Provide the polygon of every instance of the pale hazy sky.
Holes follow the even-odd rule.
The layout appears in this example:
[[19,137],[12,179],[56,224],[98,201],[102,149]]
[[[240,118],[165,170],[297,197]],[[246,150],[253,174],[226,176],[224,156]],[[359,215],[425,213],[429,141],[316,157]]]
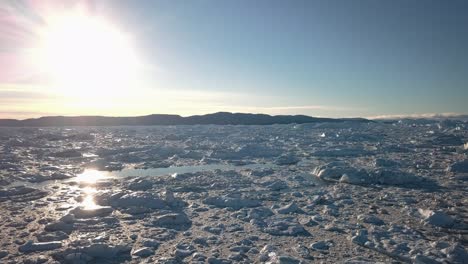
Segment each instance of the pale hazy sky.
[[369,0],[300,0],[173,1],[126,1],[122,0],[76,1],[2,0],[0,4],[0,118],[23,118],[47,115],[116,115],[123,116],[165,113],[188,115],[223,111],[343,117],[435,113],[468,113],[468,1],[404,0],[381,1]]

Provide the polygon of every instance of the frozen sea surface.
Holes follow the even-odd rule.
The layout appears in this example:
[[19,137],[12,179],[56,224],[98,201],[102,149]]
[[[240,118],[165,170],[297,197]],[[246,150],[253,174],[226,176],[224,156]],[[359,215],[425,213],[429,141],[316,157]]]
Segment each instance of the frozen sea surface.
[[10,128],[0,128],[0,263],[322,263],[467,263],[468,223],[468,140],[467,123],[459,121],[414,121],[404,120],[400,122],[359,124],[355,123],[254,126],[181,126],[133,127]]
[[110,174],[117,177],[126,177],[130,176],[147,177],[166,175],[171,175],[176,178],[177,174],[191,173],[195,173],[199,172],[220,170],[221,171],[237,170],[250,169],[260,169],[273,168],[273,164],[254,164],[242,165],[220,164],[205,164],[203,165],[174,166],[163,168],[155,168],[139,169],[131,168],[123,169],[119,171],[112,171]]

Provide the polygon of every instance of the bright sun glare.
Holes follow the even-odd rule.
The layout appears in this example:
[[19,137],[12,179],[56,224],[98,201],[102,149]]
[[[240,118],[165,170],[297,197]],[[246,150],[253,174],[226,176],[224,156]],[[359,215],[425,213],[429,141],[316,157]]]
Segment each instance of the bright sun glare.
[[88,97],[98,96],[117,92],[128,87],[136,78],[136,70],[138,66],[138,61],[128,37],[111,24],[100,18],[76,12],[76,13],[57,16],[53,16],[47,20],[46,26],[40,32],[40,43],[38,49],[39,58],[37,62],[61,89],[67,94]]
[[76,180],[81,183],[89,184],[93,184],[101,180],[109,177],[108,173],[106,172],[96,170],[92,169],[87,169],[82,173],[77,175],[77,176]]
[[109,177],[108,173],[92,169],[87,169],[82,173],[77,175],[76,181],[84,185],[81,189],[84,196],[81,202],[81,206],[86,210],[93,210],[101,207],[95,203],[94,196],[97,191],[96,187],[94,186],[97,182],[101,180]]
[[94,188],[90,187],[86,187],[82,190],[84,195],[85,195],[81,203],[81,205],[84,209],[89,210],[91,210],[99,208],[100,206],[96,204],[94,198],[94,194],[98,191]]

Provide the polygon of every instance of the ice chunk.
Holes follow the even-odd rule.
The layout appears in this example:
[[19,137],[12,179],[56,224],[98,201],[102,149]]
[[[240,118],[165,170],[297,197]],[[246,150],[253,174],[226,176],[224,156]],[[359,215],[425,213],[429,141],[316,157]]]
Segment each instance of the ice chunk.
[[68,234],[70,234],[74,229],[74,224],[72,223],[68,223],[61,221],[54,223],[47,224],[44,229],[47,231],[53,232],[56,231],[62,231]]
[[110,245],[103,243],[96,243],[88,246],[86,246],[82,248],[82,252],[92,257],[99,258],[112,258],[120,254],[128,253],[131,251],[131,247],[130,247],[126,245]]
[[377,217],[378,216],[370,215],[358,215],[357,219],[364,222],[365,223],[369,223],[375,225],[384,225],[384,221]]
[[152,248],[147,247],[144,247],[140,248],[133,250],[131,254],[134,256],[143,257],[148,257],[154,254],[155,252],[156,251]]
[[442,250],[443,253],[447,255],[448,259],[451,263],[466,263],[468,259],[468,253],[464,247],[464,246],[458,243],[455,243],[455,244]]
[[425,180],[423,178],[410,173],[405,172],[397,170],[389,170],[386,169],[382,170],[377,170],[373,172],[373,176],[375,183],[386,185],[395,185],[416,184],[420,183]]
[[298,264],[302,262],[298,259],[291,257],[292,256],[280,255],[282,256],[278,256],[278,263],[281,264]]
[[84,218],[99,217],[106,216],[112,213],[113,211],[112,207],[104,206],[99,206],[92,208],[87,208],[80,206],[70,211],[71,215],[72,214],[77,218]]
[[359,170],[353,167],[348,166],[342,163],[330,163],[325,165],[316,167],[312,173],[321,179],[331,181],[340,181],[348,183],[358,184],[359,183],[368,182],[370,177],[367,172],[363,170]]
[[153,183],[152,181],[147,179],[142,179],[138,178],[130,182],[129,186],[128,184],[128,189],[138,191],[136,190],[140,190],[142,191],[150,189],[153,187]]
[[84,253],[76,252],[78,253],[71,253],[65,256],[65,260],[69,263],[73,263],[73,264],[77,263],[81,264],[82,263],[86,263],[91,260],[92,260],[92,257]]
[[280,165],[292,165],[297,163],[301,160],[294,155],[289,153],[288,154],[284,154],[275,159],[275,164]]
[[261,205],[261,201],[259,200],[248,199],[242,198],[234,198],[225,196],[223,197],[209,197],[207,198],[203,201],[205,204],[212,205],[223,208],[228,207],[234,208],[234,209],[238,210],[242,208],[257,207]]
[[272,191],[278,191],[282,190],[287,189],[289,188],[288,184],[284,181],[280,180],[275,180],[271,181],[265,182],[262,184]]
[[36,235],[38,241],[41,242],[47,242],[64,240],[69,238],[69,236],[64,232],[60,231],[56,231],[54,232],[44,232]]
[[191,225],[191,222],[187,215],[183,213],[170,213],[172,214],[167,214],[160,216],[156,217],[153,221],[153,225],[158,226],[172,228],[177,228],[181,226],[184,226]]
[[370,172],[363,169],[357,169],[346,165],[342,163],[331,163],[327,165],[316,167],[312,173],[321,179],[331,181],[338,181],[344,183],[366,185],[371,184],[396,185],[417,184],[423,182],[425,179],[416,175],[398,170],[380,169]]
[[278,209],[277,210],[278,213],[281,214],[301,213],[304,213],[304,211],[298,207],[296,203],[292,202],[294,203],[291,203]]
[[431,143],[436,145],[449,146],[458,146],[463,144],[463,141],[461,137],[451,134],[441,134],[443,135],[439,135],[434,138]]
[[357,231],[356,232],[351,238],[351,241],[356,244],[360,245],[364,245],[368,240],[368,232],[366,229],[362,229]]
[[111,206],[116,207],[142,207],[154,209],[163,209],[166,205],[165,201],[161,199],[157,196],[151,193],[145,192],[134,192],[132,193],[126,194],[114,200],[111,200]]
[[0,189],[0,201],[7,199],[10,199],[16,201],[25,201],[36,200],[42,198],[48,194],[48,192],[40,190],[35,188],[23,186],[15,186],[17,187],[13,187],[5,189]]
[[268,219],[265,223],[266,225],[262,227],[260,224],[263,232],[268,233],[272,235],[279,236],[310,236],[310,233],[305,230],[303,226],[298,222],[296,218],[290,217],[280,218]]
[[362,148],[353,148],[349,147],[349,148],[332,149],[318,150],[311,154],[312,156],[325,157],[349,157],[362,156],[369,155],[373,154],[373,152],[366,150]]
[[315,250],[327,250],[329,249],[329,245],[327,241],[317,241],[319,242],[315,242],[310,245],[310,249],[311,248]]
[[386,159],[379,158],[375,160],[375,166],[378,167],[395,167],[399,165],[399,163],[395,161],[387,159]]
[[58,241],[42,242],[36,242],[36,243],[31,240],[19,247],[19,251],[22,252],[44,251],[53,250],[62,247],[62,242]]
[[460,173],[468,173],[468,160],[463,160],[465,161],[461,161],[453,163],[448,169],[449,172]]
[[416,264],[440,264],[440,262],[430,257],[419,254],[413,257],[413,263]]
[[426,223],[430,224],[435,226],[448,228],[454,225],[454,219],[450,216],[441,211],[434,211],[427,209],[419,209],[418,211],[423,218]]

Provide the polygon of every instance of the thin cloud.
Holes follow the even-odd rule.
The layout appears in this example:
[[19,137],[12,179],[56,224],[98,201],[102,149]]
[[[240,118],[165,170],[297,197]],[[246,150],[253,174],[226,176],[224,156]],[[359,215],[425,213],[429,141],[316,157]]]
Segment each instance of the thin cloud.
[[53,113],[44,112],[28,111],[0,111],[0,119],[20,119],[35,118],[49,115],[53,115]]
[[360,108],[346,107],[339,106],[321,105],[304,105],[302,106],[284,106],[264,107],[259,107],[261,108],[269,110],[324,110],[339,111],[360,110],[364,110]]
[[382,115],[367,117],[370,119],[393,119],[412,118],[431,118],[435,119],[440,118],[454,118],[458,117],[467,116],[468,114],[458,113],[454,113],[448,112],[450,113],[430,113],[410,114],[404,114],[386,115]]

